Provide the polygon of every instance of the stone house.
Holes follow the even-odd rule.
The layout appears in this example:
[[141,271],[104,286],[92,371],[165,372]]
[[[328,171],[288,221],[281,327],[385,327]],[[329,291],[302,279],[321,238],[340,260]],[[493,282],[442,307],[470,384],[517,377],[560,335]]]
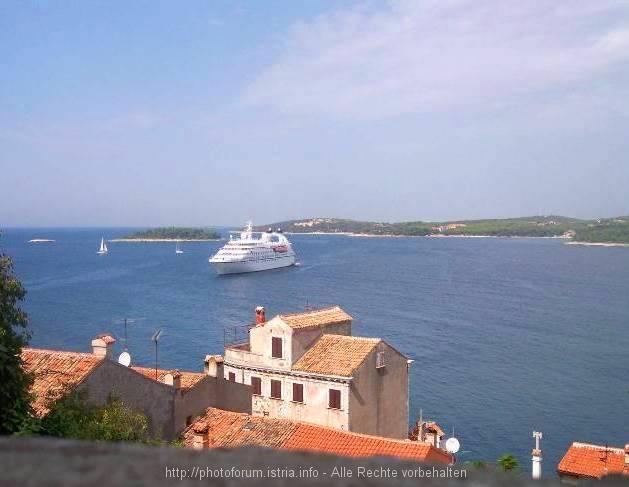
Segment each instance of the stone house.
[[393,438],[408,438],[408,359],[382,339],[351,336],[352,317],[339,307],[335,307],[290,314],[280,314],[267,322],[263,308],[256,309],[256,324],[250,328],[248,341],[227,346],[222,366],[224,377],[230,381],[252,385],[252,414],[308,422],[349,431]]
[[92,353],[26,348],[21,352],[24,368],[35,376],[31,391],[34,396],[33,408],[37,416],[42,417],[47,414],[52,403],[70,393],[82,390],[86,391],[88,401],[93,404],[104,404],[111,394],[121,398],[129,407],[143,412],[149,419],[151,434],[167,440],[177,438],[180,432],[208,407],[213,406],[236,411],[249,412],[251,408],[251,394],[249,385],[231,383],[211,376],[204,372],[172,371],[132,366],[126,367],[112,360],[115,339],[106,333],[92,340]]

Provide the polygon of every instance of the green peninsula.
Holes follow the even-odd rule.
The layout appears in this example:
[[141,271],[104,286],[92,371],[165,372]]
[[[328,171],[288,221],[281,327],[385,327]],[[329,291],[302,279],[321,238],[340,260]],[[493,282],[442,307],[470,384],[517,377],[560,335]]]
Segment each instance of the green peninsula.
[[560,237],[572,239],[573,243],[592,243],[629,244],[629,217],[622,217],[599,220],[587,220],[553,215],[500,219],[464,220],[437,222],[414,221],[394,223],[332,218],[315,218],[285,221],[257,227],[260,232],[270,227],[279,228],[288,233],[310,233],[343,234],[373,236],[451,236],[472,237],[481,236],[504,237]]

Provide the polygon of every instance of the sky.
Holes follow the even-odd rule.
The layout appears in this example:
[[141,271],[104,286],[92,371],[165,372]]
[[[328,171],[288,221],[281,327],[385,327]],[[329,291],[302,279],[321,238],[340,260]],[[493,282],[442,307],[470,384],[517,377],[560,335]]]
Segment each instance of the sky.
[[0,226],[91,226],[236,225],[250,219],[262,223],[309,217],[338,217],[380,221],[445,220],[555,214],[587,218],[629,215],[629,0],[542,0],[522,2],[479,0],[347,1],[267,0],[263,2],[126,0],[70,2],[6,0],[0,3]]

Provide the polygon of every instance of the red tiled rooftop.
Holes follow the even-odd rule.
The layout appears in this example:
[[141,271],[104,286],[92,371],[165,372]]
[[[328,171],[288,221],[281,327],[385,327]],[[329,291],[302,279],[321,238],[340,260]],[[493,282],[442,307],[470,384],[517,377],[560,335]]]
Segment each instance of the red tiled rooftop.
[[614,448],[584,443],[574,442],[570,447],[558,465],[557,470],[560,475],[569,475],[578,477],[601,478],[607,475],[618,474],[629,475],[629,464],[625,463],[625,450],[622,448]]
[[349,432],[301,422],[254,416],[243,413],[236,413],[209,407],[205,413],[186,429],[183,435],[185,446],[193,446],[195,432],[207,432],[209,441],[208,448],[233,448],[243,446],[257,446],[288,450],[324,453],[352,457],[386,456],[416,461],[439,463],[450,463],[451,459],[448,454],[430,445],[404,440],[398,440]]
[[254,416],[244,413],[231,412],[209,407],[203,416],[196,420],[183,434],[185,444],[190,446],[193,440],[194,430],[207,431],[209,439],[209,448],[235,448],[245,446],[257,446],[271,448],[281,448],[297,427],[295,423],[283,420]]
[[156,372],[155,368],[132,366],[129,368],[149,378],[163,383],[165,375],[169,373],[180,373],[181,389],[186,390],[192,388],[207,375],[201,372],[192,372],[184,371],[184,372],[169,370],[157,369],[157,380],[156,377]]
[[352,317],[338,306],[306,311],[297,313],[283,314],[277,315],[281,320],[293,329],[299,329],[312,327],[325,326],[344,323],[352,321]]
[[378,338],[366,338],[340,335],[324,334],[317,341],[293,366],[292,370],[347,377],[351,377],[355,370],[359,367],[382,340]]
[[34,381],[30,391],[34,394],[33,408],[36,414],[42,416],[48,412],[50,403],[58,399],[81,383],[89,374],[103,362],[104,358],[92,354],[42,349],[24,348],[21,355],[25,370],[34,374]]

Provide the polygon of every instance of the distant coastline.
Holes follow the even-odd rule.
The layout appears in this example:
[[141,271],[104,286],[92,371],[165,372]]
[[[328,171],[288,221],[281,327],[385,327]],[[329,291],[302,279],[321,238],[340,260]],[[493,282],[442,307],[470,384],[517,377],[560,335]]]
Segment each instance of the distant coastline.
[[547,238],[572,239],[576,242],[603,244],[607,246],[620,246],[629,245],[629,216],[603,219],[587,220],[553,215],[539,216],[534,216],[502,219],[462,220],[439,222],[411,221],[393,223],[385,222],[363,221],[335,218],[311,218],[278,222],[257,227],[258,231],[263,231],[269,227],[281,228],[287,233],[293,234],[332,235],[342,235],[359,237],[422,237],[495,238]]
[[574,241],[564,243],[567,245],[583,246],[604,247],[629,247],[629,243],[604,242],[596,242]]
[[161,242],[201,242],[220,241],[222,238],[201,238],[197,239],[193,238],[117,238],[113,239],[107,240],[107,242],[117,243],[122,242],[142,243]]

